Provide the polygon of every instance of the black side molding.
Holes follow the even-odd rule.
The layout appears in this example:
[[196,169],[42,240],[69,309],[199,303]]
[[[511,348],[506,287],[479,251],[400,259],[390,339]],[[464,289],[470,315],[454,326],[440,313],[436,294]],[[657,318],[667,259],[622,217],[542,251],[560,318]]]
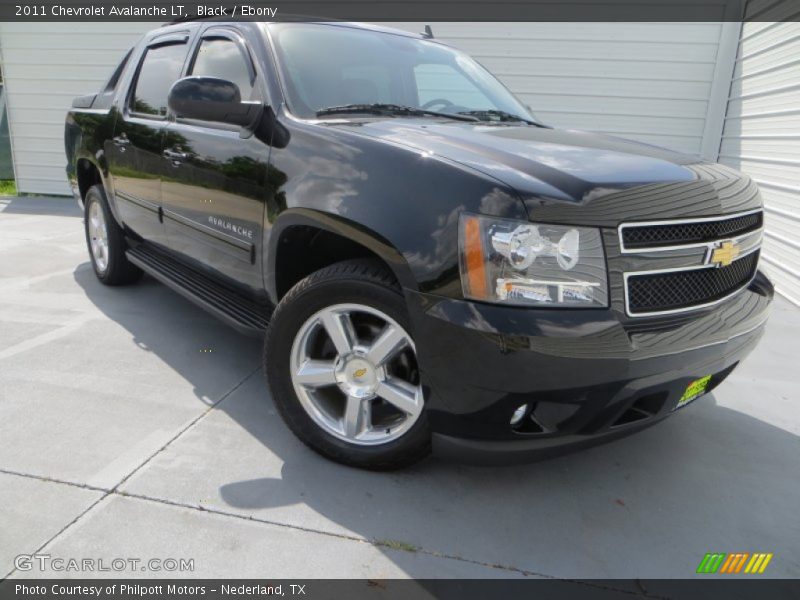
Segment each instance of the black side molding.
[[268,308],[260,305],[148,245],[146,243],[127,250],[126,254],[131,262],[153,277],[242,333],[256,337],[263,336],[269,322],[270,312]]

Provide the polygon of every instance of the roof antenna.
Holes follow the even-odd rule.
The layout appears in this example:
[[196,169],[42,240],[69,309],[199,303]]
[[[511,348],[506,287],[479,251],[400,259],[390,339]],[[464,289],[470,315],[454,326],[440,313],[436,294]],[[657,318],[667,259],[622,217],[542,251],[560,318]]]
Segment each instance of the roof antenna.
[[430,26],[431,25],[426,25],[425,28],[424,34],[422,34],[425,38],[429,39],[433,39],[434,37],[432,30]]

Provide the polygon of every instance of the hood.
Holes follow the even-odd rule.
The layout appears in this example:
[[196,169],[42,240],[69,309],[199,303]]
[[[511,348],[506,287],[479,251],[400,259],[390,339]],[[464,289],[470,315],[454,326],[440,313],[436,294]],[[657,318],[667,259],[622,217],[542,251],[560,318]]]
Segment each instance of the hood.
[[561,130],[544,127],[497,125],[434,121],[430,119],[385,119],[347,123],[347,127],[357,127],[358,133],[400,144],[471,167],[512,187],[523,198],[533,196],[543,199],[581,203],[603,191],[616,192],[632,187],[657,183],[671,183],[697,180],[697,174],[685,165],[697,163],[697,159],[657,147],[604,135],[572,130]]

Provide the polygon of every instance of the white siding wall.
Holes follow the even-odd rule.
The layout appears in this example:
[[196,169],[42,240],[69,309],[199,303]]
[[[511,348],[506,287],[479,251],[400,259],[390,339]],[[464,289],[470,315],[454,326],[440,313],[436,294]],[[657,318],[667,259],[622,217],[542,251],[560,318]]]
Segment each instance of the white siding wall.
[[[730,72],[720,77],[718,59],[726,25],[717,23],[434,23],[435,36],[464,50],[486,65],[542,119],[556,126],[597,130],[697,154],[710,145],[716,151],[719,137],[714,138],[714,118],[722,119],[722,105],[709,115],[709,100],[721,84],[727,90]],[[8,98],[19,189],[25,192],[64,193],[63,116],[72,98],[98,89],[122,54],[138,35],[156,25],[145,23],[115,24],[0,23],[0,44],[8,85]],[[388,24],[420,33],[423,23]]]
[[126,50],[145,32],[155,27],[155,23],[46,23],[0,22],[0,54],[6,86],[8,115],[18,189],[25,193],[70,194],[65,175],[64,119],[73,97],[96,92],[108,78]]
[[781,293],[800,306],[800,22],[775,23],[750,22],[744,24],[731,89],[720,152],[720,161],[750,174],[758,183],[765,201],[766,213],[766,235],[763,250],[763,262]]

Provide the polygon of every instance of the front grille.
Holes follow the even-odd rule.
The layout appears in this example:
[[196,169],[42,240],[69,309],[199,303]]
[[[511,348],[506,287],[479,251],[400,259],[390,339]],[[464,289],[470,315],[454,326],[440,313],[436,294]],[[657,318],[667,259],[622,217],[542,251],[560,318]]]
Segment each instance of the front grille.
[[642,249],[654,247],[668,246],[707,242],[727,237],[737,236],[759,229],[763,222],[763,213],[759,211],[754,213],[742,215],[731,218],[720,218],[716,220],[699,220],[676,223],[671,223],[643,225],[626,225],[621,231],[623,245],[625,249]]
[[748,283],[754,277],[757,266],[759,252],[755,251],[737,260],[728,266],[718,268],[712,267],[692,270],[633,275],[627,279],[628,309],[630,314],[649,313],[682,309],[717,301],[733,293]]

